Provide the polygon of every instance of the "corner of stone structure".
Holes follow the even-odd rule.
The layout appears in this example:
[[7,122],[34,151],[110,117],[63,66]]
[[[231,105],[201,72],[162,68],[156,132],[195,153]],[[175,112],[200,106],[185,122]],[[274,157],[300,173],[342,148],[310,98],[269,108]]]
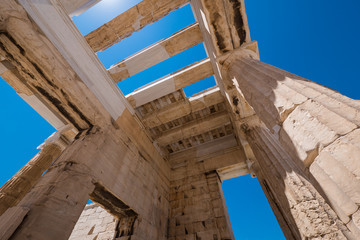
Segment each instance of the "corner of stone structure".
[[218,57],[218,61],[222,67],[221,68],[222,71],[229,68],[232,62],[234,62],[234,59],[241,58],[250,58],[258,60],[260,60],[258,45],[258,41],[252,41],[248,43],[246,43],[235,49],[222,55],[223,56]]
[[52,144],[54,144],[58,146],[63,150],[70,144],[73,142],[78,133],[78,131],[70,125],[67,125],[61,128],[57,131],[50,135],[42,144],[37,147],[37,149],[42,149],[46,146]]

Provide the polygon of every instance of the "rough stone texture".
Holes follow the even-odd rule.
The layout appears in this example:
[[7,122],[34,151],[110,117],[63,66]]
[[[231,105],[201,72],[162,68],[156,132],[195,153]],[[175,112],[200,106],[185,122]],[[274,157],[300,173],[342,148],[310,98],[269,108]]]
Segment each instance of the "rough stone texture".
[[[120,130],[116,133],[104,132],[96,130],[96,131],[78,140],[65,151],[39,182],[18,205],[30,207],[30,212],[16,232],[12,239],[22,239],[26,236],[32,236],[38,239],[48,239],[61,238],[66,239],[70,234],[74,225],[81,213],[84,206],[95,187],[93,183],[101,181],[101,185],[107,189],[111,189],[112,196],[108,194],[107,199],[111,202],[104,203],[99,199],[93,199],[105,205],[110,209],[122,208],[123,202],[129,205],[134,211],[140,215],[134,238],[143,239],[147,236],[151,239],[165,239],[168,210],[168,184],[167,179],[161,172],[167,169],[157,169],[152,159],[146,159],[139,152],[138,148],[128,139],[126,145]],[[156,225],[151,224],[155,219]],[[132,201],[136,198],[140,201]],[[121,199],[120,203],[117,198]]]
[[[222,54],[237,48],[241,46],[244,43],[250,41],[250,35],[245,11],[244,0],[199,0],[203,8],[203,12],[204,19],[207,23],[208,29],[212,36],[212,40],[216,55],[221,56]],[[196,5],[195,1],[191,2]]]
[[235,54],[227,59],[224,65],[223,71],[228,79],[234,79],[238,84],[247,102],[252,106],[259,117],[269,128],[277,133],[283,146],[291,153],[293,157],[298,158],[302,161],[304,167],[309,167],[318,153],[318,150],[328,145],[340,136],[349,133],[358,127],[360,119],[359,110],[359,102],[354,100],[348,105],[349,99],[344,96],[338,96],[336,92],[316,84],[310,81],[278,69],[250,57],[239,56]]
[[135,108],[162,97],[173,92],[181,89],[187,86],[203,79],[212,76],[213,72],[210,61],[209,59],[205,59],[190,65],[171,74],[155,81],[146,86],[139,89],[128,95],[127,94],[127,99],[131,105]]
[[[281,149],[287,153],[284,161],[291,165],[285,172],[296,172],[295,178],[305,179],[310,188],[313,198],[306,202],[295,206],[289,204],[292,216],[290,220],[278,216],[279,222],[284,221],[289,226],[282,226],[285,232],[293,234],[297,238],[312,237],[323,234],[328,234],[327,229],[331,229],[324,218],[326,211],[335,211],[337,215],[330,217],[330,222],[340,222],[340,229],[347,238],[354,238],[358,229],[351,223],[352,229],[345,227],[359,207],[359,196],[360,182],[357,176],[359,169],[360,156],[358,150],[357,142],[360,135],[359,130],[360,111],[359,102],[340,95],[334,91],[303,78],[294,75],[261,62],[245,48],[241,48],[228,55],[222,70],[228,85],[233,84],[239,88],[244,99],[239,100],[249,103],[258,117],[266,126],[262,126],[260,121],[252,124],[270,131],[273,136],[265,141],[259,140],[263,133],[252,139],[251,147],[259,163],[259,167],[263,173],[259,173],[265,181],[269,182],[270,176],[265,177],[269,168],[269,156],[259,154],[276,142],[276,147],[270,151]],[[283,201],[291,201],[292,194],[285,196],[283,200],[271,200],[273,209],[278,207],[281,214],[286,214],[285,206],[278,206]],[[294,232],[291,221],[295,221],[299,230],[297,237]],[[324,206],[322,210],[315,214],[309,213],[318,206]],[[268,194],[268,198],[281,196],[279,192]],[[310,225],[316,222],[320,228],[311,230]],[[310,219],[314,214],[319,216],[323,220]],[[309,222],[297,222],[310,216]],[[285,186],[288,177],[284,175]],[[245,118],[238,121],[251,121]],[[249,131],[245,128],[245,135]],[[320,201],[321,205],[313,201]],[[335,238],[330,235],[326,238]],[[285,193],[288,188],[283,188]]]
[[[193,64],[140,89],[127,97],[129,104],[70,19],[59,1],[3,0],[0,4],[0,20],[3,27],[0,36],[0,72],[14,88],[28,100],[34,96],[40,102],[59,129],[70,124],[74,141],[55,162],[15,207],[8,209],[2,217],[7,220],[11,218],[6,234],[13,239],[67,239],[78,222],[72,237],[96,239],[234,239],[220,185],[220,180],[248,173],[256,174],[287,239],[355,239],[359,236],[360,216],[359,115],[360,103],[315,83],[260,62],[256,42],[251,44],[243,0],[191,0],[209,58]],[[145,0],[85,37],[95,51],[104,49],[187,3],[186,0]],[[197,43],[201,37],[196,24],[118,64],[113,70],[119,79],[132,75]],[[190,101],[181,88],[213,74],[217,78],[220,94],[208,95],[201,93]],[[95,208],[88,206],[78,220],[89,197],[107,211],[90,214]],[[64,0],[69,7],[89,6],[93,1],[75,1],[72,6],[69,1]],[[22,182],[21,186],[30,190],[27,181],[16,181],[12,185]],[[23,172],[30,172],[38,168],[25,168]],[[219,64],[223,64],[221,76]],[[183,37],[189,33],[193,38]]]
[[85,37],[89,44],[95,52],[101,51],[109,47],[125,38],[129,36],[134,32],[138,31],[147,25],[152,23],[160,19],[168,14],[172,11],[185,5],[189,0],[143,0],[143,1],[118,16],[109,22],[85,36]]
[[85,207],[76,224],[68,240],[83,240],[87,239],[92,240],[94,239],[99,240],[106,240],[115,238],[118,220],[104,209],[96,204],[90,204]]
[[250,121],[247,126],[248,139],[251,146],[258,161],[258,168],[254,171],[262,180],[261,184],[266,192],[272,203],[272,207],[277,207],[275,213],[288,239],[314,239],[329,235],[328,239],[346,239],[345,235],[348,231],[344,224],[340,221],[335,213],[330,207],[308,179],[303,171],[295,165],[294,161],[291,157],[281,146],[278,140],[263,126],[258,126],[258,124]]
[[188,164],[188,167],[195,170],[189,172],[181,179],[171,180],[170,203],[169,238],[170,240],[181,239],[234,239],[227,214],[221,189],[219,177],[215,171],[196,174],[196,170],[204,168],[201,163]]
[[60,0],[61,3],[65,9],[67,13],[71,16],[77,16],[81,14],[81,13],[85,11],[92,6],[99,2],[101,0]]
[[61,148],[55,144],[49,144],[44,147],[40,152],[23,167],[9,180],[0,188],[0,216],[9,208],[15,206],[29,191],[35,184],[39,179],[44,172],[53,162],[61,153]]
[[110,67],[108,71],[115,82],[119,82],[142,71],[155,65],[177,54],[202,42],[202,36],[197,22],[191,25],[175,33],[171,36],[156,43],[138,52],[118,63]]
[[6,210],[5,213],[0,216],[0,239],[8,239],[10,238],[21,223],[28,212],[29,210],[28,208],[20,207],[11,207]]

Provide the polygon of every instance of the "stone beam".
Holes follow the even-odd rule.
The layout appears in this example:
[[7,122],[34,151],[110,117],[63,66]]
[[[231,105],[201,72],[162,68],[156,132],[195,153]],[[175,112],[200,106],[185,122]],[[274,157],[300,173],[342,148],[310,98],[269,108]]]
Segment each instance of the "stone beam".
[[74,71],[97,98],[113,119],[117,119],[126,108],[132,112],[131,108],[122,94],[119,88],[114,83],[101,62],[89,47],[83,37],[69,17],[65,16],[65,12],[58,5],[49,0],[41,3],[34,3],[29,0],[21,0],[20,2],[27,12],[65,59],[71,66]]
[[207,54],[211,62],[216,82],[225,97],[225,90],[222,81],[222,77],[220,71],[220,67],[218,63],[217,62],[216,56],[217,56],[216,50],[212,40],[213,38],[210,31],[209,27],[209,23],[208,23],[205,15],[206,13],[204,9],[203,3],[199,0],[192,0],[190,1],[193,12],[193,13],[198,23],[203,36],[204,47],[205,47]]
[[209,39],[216,56],[218,57],[227,52],[237,48],[243,44],[251,41],[250,36],[249,27],[247,22],[247,18],[245,10],[244,0],[191,0],[191,2],[195,15],[199,22],[205,22],[204,27],[201,28],[205,39],[206,34],[211,37]]
[[172,129],[164,132],[156,140],[160,146],[164,146],[170,143],[176,142],[180,140],[204,133],[205,132],[215,129],[230,123],[230,118],[227,112],[223,111],[210,116],[205,119],[197,120],[193,122],[186,124],[179,128]]
[[[172,169],[182,168],[184,170],[176,170],[178,175],[173,175],[172,178],[174,180],[182,178],[185,173],[189,175],[192,173],[195,175],[197,174],[215,170],[222,172],[225,177],[226,171],[227,168],[230,171],[234,170],[235,167],[238,167],[238,176],[248,174],[248,168],[246,164],[246,157],[243,149],[239,147],[235,138],[234,135],[227,135],[229,136],[222,137],[187,150],[172,154],[169,157],[169,161]],[[204,162],[204,168],[198,169],[189,169],[187,163],[189,159],[195,159],[196,162]]]
[[70,17],[77,16],[84,12],[85,11],[90,8],[97,3],[101,1],[101,0],[60,0],[61,3]]
[[99,28],[93,31],[87,35],[85,37],[91,48],[96,52],[102,51],[125,38],[130,36],[134,32],[138,31],[147,25],[157,21],[168,14],[172,11],[177,9],[185,5],[189,0],[143,0],[143,1],[113,19]]
[[42,101],[41,96],[33,93],[36,91],[23,81],[21,81],[22,78],[16,68],[8,61],[4,60],[5,61],[0,62],[0,75],[17,93],[23,100],[27,103],[57,130],[61,129],[71,123],[62,117],[62,116],[56,108],[48,104],[44,101]]
[[126,96],[127,99],[131,105],[135,108],[162,97],[203,79],[212,76],[213,72],[210,61],[209,59],[204,59],[180,70],[162,78],[157,80],[150,84],[141,88]]
[[31,1],[21,0],[22,6],[12,1],[1,2],[2,18],[6,20],[1,37],[1,46],[0,53],[16,70],[19,76],[18,85],[27,85],[33,94],[41,98],[42,102],[51,107],[50,111],[55,112],[79,131],[87,129],[96,124],[111,124],[111,119],[117,119],[125,108],[132,110],[118,88],[87,44],[70,19],[59,4],[49,1],[40,3]]
[[[221,72],[220,71],[221,66],[218,58],[228,51],[233,49],[250,41],[250,36],[244,4],[244,0],[217,0],[213,1],[205,0],[191,0],[191,5],[195,16],[199,24],[203,36],[205,48],[210,59],[213,69],[216,82],[225,98],[227,107],[229,111],[238,140],[245,148],[248,159],[255,159],[244,137],[240,134],[241,130],[236,122],[239,116],[246,117],[243,113],[247,114],[253,110],[244,101],[238,101],[242,98],[238,90],[231,84],[226,85]],[[235,107],[234,106],[233,102],[237,103]]]
[[202,42],[202,37],[198,23],[195,23],[175,33],[171,36],[156,43],[127,58],[109,68],[108,71],[113,79],[116,83],[136,74],[161,62],[177,54]]
[[160,125],[188,115],[192,112],[198,111],[219,103],[224,102],[224,99],[220,92],[218,87],[207,91],[203,93],[189,98],[184,100],[167,106],[157,111],[145,116],[142,120],[143,124],[148,128],[152,128]]
[[[217,172],[221,181],[231,179],[245,175],[250,174],[250,172],[247,164],[245,163],[247,162],[242,162],[240,163],[235,164],[228,166],[226,166],[222,168],[217,169]],[[217,160],[220,161],[224,158],[220,159]]]

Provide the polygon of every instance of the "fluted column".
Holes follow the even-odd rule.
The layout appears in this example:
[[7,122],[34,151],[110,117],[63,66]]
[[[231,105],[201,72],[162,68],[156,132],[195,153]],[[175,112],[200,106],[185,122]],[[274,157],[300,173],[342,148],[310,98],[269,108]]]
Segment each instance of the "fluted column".
[[293,159],[281,145],[275,135],[271,133],[257,117],[252,117],[255,118],[242,125],[247,135],[247,139],[252,149],[257,160],[256,164],[253,168],[266,195],[284,233],[287,239],[355,239],[355,236],[351,233],[329,205],[303,171],[295,164]]
[[9,180],[0,188],[0,216],[9,208],[15,206],[30,190],[37,182],[42,175],[46,169],[48,169],[55,159],[59,156],[61,152],[61,148],[56,144],[46,144],[44,148],[23,167]]
[[244,98],[253,108],[256,114],[269,130],[280,146],[289,156],[293,165],[290,169],[297,167],[306,178],[310,179],[314,187],[322,194],[341,220],[355,236],[359,236],[360,222],[359,210],[360,198],[360,102],[346,97],[335,91],[311,81],[259,61],[257,56],[249,50],[244,48],[234,51],[223,63],[222,74],[226,80],[239,87]]

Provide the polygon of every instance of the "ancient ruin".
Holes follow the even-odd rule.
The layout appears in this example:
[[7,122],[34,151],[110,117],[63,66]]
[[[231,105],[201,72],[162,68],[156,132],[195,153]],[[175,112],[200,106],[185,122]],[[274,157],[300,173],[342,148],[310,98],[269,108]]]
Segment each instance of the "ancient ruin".
[[[178,239],[217,240],[234,239],[220,184],[223,180],[247,174],[257,177],[286,238],[291,239],[360,239],[360,103],[316,83],[261,62],[259,58],[257,42],[251,40],[243,0],[144,0],[83,38],[70,17],[85,11],[100,0],[0,0],[0,74],[17,92],[21,97],[58,130],[43,144],[40,152],[0,189],[0,239],[34,239],[38,240],[61,239],[155,239]],[[186,4],[190,4],[197,22],[105,70],[95,53],[109,47]],[[133,92],[125,97],[115,84],[202,42],[207,50],[208,58],[189,66]],[[185,97],[183,87],[213,75],[218,85],[191,97]],[[98,205],[86,205],[89,198]]]

